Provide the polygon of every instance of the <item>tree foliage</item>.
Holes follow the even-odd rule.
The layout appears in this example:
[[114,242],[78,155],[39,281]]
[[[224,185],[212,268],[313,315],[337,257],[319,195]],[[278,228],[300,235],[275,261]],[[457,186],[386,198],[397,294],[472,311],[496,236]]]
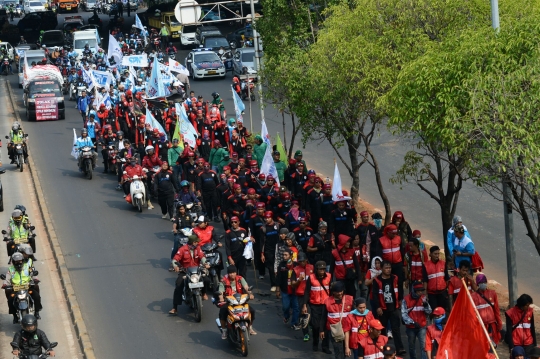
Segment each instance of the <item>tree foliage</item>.
[[[498,34],[488,27],[469,29],[436,45],[425,54],[404,67],[394,87],[380,104],[387,108],[391,117],[390,123],[401,134],[415,135],[421,146],[443,149],[445,158],[459,158],[461,162],[461,177],[468,177],[487,189],[493,195],[500,198],[500,184],[502,177],[509,182],[513,195],[514,207],[523,218],[528,234],[540,252],[538,186],[540,179],[540,164],[537,157],[540,152],[540,125],[537,118],[540,111],[540,69],[539,65],[540,27],[533,17],[509,16]],[[416,175],[422,171],[411,171]]]

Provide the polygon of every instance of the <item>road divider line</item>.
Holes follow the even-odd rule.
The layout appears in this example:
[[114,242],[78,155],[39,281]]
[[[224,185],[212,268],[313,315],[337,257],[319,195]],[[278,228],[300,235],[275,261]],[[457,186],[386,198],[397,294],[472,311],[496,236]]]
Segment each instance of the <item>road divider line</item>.
[[[39,174],[28,147],[29,157],[28,155],[29,166],[27,166],[30,172],[31,178],[36,196],[38,201],[38,206],[53,255],[59,273],[64,295],[70,311],[71,319],[75,329],[81,349],[86,359],[96,359],[95,355],[87,329],[71,281],[69,273],[59,241],[50,215],[48,211],[42,188],[39,179]],[[8,94],[14,113],[15,119],[22,123],[12,89],[10,82],[6,80]]]

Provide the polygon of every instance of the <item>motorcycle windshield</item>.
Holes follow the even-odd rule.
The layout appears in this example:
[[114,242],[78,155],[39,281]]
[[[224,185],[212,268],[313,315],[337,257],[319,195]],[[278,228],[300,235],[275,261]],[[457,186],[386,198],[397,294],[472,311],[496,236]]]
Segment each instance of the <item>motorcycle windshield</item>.
[[199,269],[198,267],[189,267],[188,269],[187,267],[187,272],[189,275],[196,274],[198,273]]

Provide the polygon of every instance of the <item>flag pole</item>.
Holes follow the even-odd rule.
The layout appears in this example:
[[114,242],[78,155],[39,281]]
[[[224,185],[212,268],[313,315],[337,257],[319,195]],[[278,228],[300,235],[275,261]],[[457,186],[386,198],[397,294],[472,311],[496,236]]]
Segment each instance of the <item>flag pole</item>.
[[497,359],[499,359],[498,355],[492,341],[482,320],[470,293],[466,284],[463,278],[461,278],[462,284],[463,282],[463,287],[466,291],[469,299],[470,300],[476,314],[476,316],[479,321],[482,325],[483,331],[487,338],[490,344],[490,346],[493,352]]

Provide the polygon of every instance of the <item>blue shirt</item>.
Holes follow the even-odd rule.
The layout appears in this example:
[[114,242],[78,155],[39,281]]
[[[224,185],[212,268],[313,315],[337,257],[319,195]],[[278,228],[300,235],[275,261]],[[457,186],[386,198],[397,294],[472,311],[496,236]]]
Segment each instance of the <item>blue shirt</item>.
[[88,121],[86,125],[86,127],[88,131],[88,137],[92,138],[96,138],[96,125],[95,121],[93,124],[91,121]]
[[88,105],[90,103],[90,99],[88,96],[82,97],[82,96],[78,99],[77,103],[77,107],[80,111],[85,112],[87,111]]
[[76,146],[79,150],[80,149],[83,147],[88,146],[92,147],[94,146],[92,141],[90,137],[88,136],[84,138],[80,137],[77,139]]

